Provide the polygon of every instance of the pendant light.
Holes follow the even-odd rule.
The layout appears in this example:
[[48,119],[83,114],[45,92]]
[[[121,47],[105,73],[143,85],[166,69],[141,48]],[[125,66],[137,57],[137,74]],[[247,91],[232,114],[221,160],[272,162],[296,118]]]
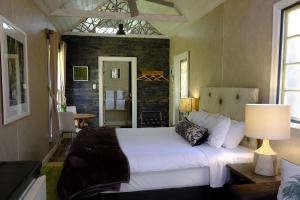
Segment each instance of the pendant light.
[[123,25],[124,24],[119,24],[119,28],[116,34],[117,35],[126,35],[126,34],[123,28],[124,28]]

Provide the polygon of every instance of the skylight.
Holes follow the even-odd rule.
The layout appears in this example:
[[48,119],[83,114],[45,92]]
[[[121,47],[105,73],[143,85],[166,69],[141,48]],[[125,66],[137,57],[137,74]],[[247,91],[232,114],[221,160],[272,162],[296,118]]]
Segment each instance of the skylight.
[[[124,28],[126,34],[133,34],[154,35],[163,35],[159,31],[152,26],[149,22],[142,20],[131,20],[133,19],[125,20],[114,20],[110,19],[90,18],[84,18],[71,32],[87,32],[92,33],[111,34],[115,34],[118,30],[119,24],[123,24]],[[118,12],[126,13],[130,13],[128,2],[123,0],[110,0],[105,4],[97,8],[97,11]]]

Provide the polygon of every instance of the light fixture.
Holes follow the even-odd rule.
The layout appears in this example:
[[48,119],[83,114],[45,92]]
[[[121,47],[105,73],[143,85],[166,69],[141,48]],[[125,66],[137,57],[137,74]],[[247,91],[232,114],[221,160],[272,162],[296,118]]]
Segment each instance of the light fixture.
[[290,136],[290,107],[286,105],[270,104],[247,104],[245,112],[245,134],[246,136],[263,140],[262,146],[255,151],[254,156],[254,172],[257,174],[267,176],[275,176],[277,169],[277,156],[276,152],[272,149],[270,145],[269,140],[279,140],[288,139]]
[[199,111],[200,103],[199,98],[192,98],[192,112],[194,110]]
[[119,24],[119,28],[116,34],[117,35],[126,35],[126,33],[125,33],[123,24]]

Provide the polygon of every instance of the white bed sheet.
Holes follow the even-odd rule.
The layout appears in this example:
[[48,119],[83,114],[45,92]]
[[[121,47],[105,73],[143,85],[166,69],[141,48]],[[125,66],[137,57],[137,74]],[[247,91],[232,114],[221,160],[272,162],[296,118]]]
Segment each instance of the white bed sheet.
[[152,172],[159,171],[174,170],[198,167],[203,167],[208,166],[208,161],[204,153],[193,147],[188,143],[179,135],[175,132],[174,128],[170,128],[143,128],[121,129],[117,129],[117,136],[121,147],[129,161],[130,167],[130,172],[133,173]]
[[253,155],[254,157],[253,150],[252,150],[242,146],[239,146],[233,149],[229,149],[221,147],[222,148],[214,148],[207,144],[206,144],[201,145],[196,147],[205,154],[208,160],[209,173],[210,177],[210,183],[209,185],[214,188],[221,187],[225,184],[229,177],[229,171],[227,167],[226,166],[227,164],[242,163],[248,163],[253,162]]
[[190,144],[175,132],[174,128],[141,128],[117,129],[117,134],[119,141],[121,147],[129,161],[130,169],[130,183],[121,185],[121,191],[131,191],[157,189],[179,187],[196,186],[209,185],[212,187],[221,187],[225,184],[228,177],[228,172],[226,165],[230,163],[244,163],[253,161],[253,151],[247,148],[240,146],[234,149],[218,148],[211,147],[207,144],[203,144],[192,148]]

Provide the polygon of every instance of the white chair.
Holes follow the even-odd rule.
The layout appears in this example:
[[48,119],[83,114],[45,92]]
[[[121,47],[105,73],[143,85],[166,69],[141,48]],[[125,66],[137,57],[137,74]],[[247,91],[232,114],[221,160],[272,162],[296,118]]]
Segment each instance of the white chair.
[[[73,114],[77,114],[77,110],[76,106],[67,106],[66,111],[67,112],[72,112]],[[75,120],[75,127],[78,127],[78,122],[79,121]]]
[[75,114],[77,113],[77,109],[76,106],[67,106],[66,111],[69,112],[73,112],[71,113]]
[[74,116],[73,112],[59,112],[59,126],[60,134],[62,134],[62,136],[66,133],[70,133],[73,140],[73,135],[78,133],[81,129],[77,129],[75,126],[74,120]]

